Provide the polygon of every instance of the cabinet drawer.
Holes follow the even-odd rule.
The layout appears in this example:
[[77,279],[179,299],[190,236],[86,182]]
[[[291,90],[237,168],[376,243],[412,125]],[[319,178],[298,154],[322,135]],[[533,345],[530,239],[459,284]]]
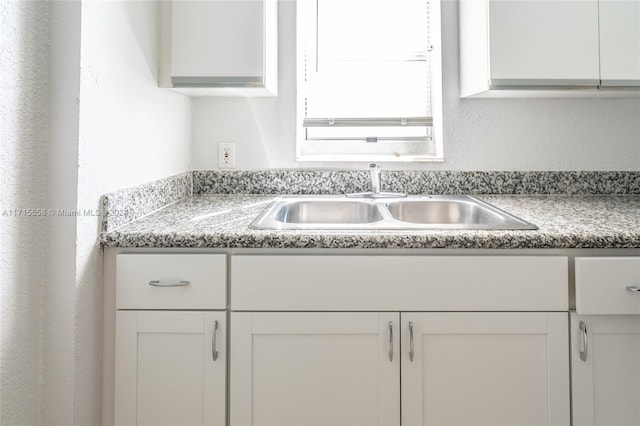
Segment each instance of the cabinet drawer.
[[238,255],[232,257],[231,268],[232,283],[231,306],[233,310],[303,311],[308,310],[331,311],[412,311],[568,311],[568,265],[566,257],[520,256],[388,256]]
[[575,262],[576,274],[576,311],[580,314],[640,314],[640,291],[631,291],[640,288],[640,257],[612,257],[586,258],[576,258]]
[[116,309],[226,309],[226,255],[222,254],[118,254],[116,262]]

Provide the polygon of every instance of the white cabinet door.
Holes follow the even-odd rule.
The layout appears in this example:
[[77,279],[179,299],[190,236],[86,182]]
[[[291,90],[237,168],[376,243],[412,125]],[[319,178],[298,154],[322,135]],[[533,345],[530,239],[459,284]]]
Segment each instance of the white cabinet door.
[[572,385],[574,426],[636,426],[640,424],[640,315],[604,315],[591,316],[571,313],[572,352]]
[[600,0],[599,5],[600,53],[602,86],[640,86],[640,0]]
[[244,426],[254,425],[295,426],[313,425],[334,426],[358,425],[365,426],[400,424],[399,313],[231,313],[230,414],[231,425]]
[[[183,93],[195,95],[250,95],[265,96],[277,94],[277,0],[174,0],[163,5],[163,49],[170,60],[163,59],[163,71],[161,75],[161,85],[178,89]],[[168,77],[164,69],[169,67]]]
[[540,86],[597,85],[599,80],[598,33],[598,0],[524,0],[520,1],[502,0],[487,0],[489,5],[488,23],[489,27],[490,80],[492,86]]
[[404,426],[427,425],[537,425],[570,425],[568,328],[568,314],[562,313],[402,313],[402,417]]
[[226,335],[225,330],[226,312],[137,311],[118,311],[116,321],[115,425],[224,425],[226,416]]
[[234,77],[261,78],[263,71],[263,14],[264,2],[260,0],[248,0],[244,1],[172,1],[172,71],[174,77]]

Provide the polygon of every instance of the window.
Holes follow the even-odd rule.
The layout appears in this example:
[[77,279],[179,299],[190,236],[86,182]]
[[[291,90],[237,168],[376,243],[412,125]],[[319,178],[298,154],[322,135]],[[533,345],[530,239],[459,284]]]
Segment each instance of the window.
[[297,0],[298,62],[297,135],[297,159],[303,161],[442,161],[440,90],[440,61],[437,53],[439,42],[439,1],[421,0]]

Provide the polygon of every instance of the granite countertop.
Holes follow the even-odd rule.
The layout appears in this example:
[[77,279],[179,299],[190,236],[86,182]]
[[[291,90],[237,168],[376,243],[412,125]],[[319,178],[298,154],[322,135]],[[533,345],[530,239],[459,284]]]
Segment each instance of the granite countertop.
[[282,231],[252,230],[247,227],[268,205],[275,195],[204,195],[193,195],[114,230],[101,234],[101,245],[108,247],[297,248],[486,248],[640,248],[640,195],[476,195],[474,196],[538,226],[539,230],[513,231],[450,231],[422,230],[400,231],[396,230],[308,231]]

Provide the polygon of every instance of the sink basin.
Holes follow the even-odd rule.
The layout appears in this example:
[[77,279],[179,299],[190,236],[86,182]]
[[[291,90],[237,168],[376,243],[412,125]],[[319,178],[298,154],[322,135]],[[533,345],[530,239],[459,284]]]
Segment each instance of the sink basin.
[[253,229],[300,230],[367,230],[419,230],[423,229],[440,230],[529,230],[538,229],[535,225],[518,218],[491,205],[469,196],[409,196],[403,199],[391,198],[374,198],[357,200],[343,196],[293,196],[279,197],[258,217],[249,226]]
[[302,200],[298,201],[292,201],[283,203],[277,210],[274,219],[279,222],[283,223],[298,224],[356,224],[369,223],[379,221],[383,218],[377,206],[367,202],[362,202],[347,200]]
[[481,204],[475,199],[432,199],[425,200],[406,200],[388,203],[387,207],[392,217],[400,221],[421,224],[459,225],[467,227],[483,226],[494,229],[509,225],[513,220],[513,216],[507,214],[483,203]]

